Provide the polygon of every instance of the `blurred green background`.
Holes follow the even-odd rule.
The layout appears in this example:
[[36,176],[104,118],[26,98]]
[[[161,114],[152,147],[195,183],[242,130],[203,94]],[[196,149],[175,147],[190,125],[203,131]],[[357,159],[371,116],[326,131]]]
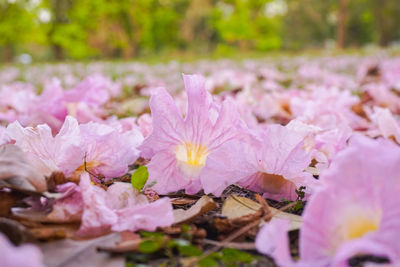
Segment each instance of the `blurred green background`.
[[28,63],[32,61],[65,60],[120,59],[189,55],[217,55],[226,56],[242,53],[262,53],[275,50],[296,51],[307,49],[332,48],[356,48],[375,45],[384,46],[400,44],[400,0],[394,0],[113,0],[0,0],[0,56],[2,62],[17,62]]

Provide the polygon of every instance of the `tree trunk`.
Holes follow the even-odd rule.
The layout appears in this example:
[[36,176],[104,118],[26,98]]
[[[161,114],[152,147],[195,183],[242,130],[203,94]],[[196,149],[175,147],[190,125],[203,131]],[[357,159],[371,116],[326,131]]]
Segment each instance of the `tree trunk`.
[[336,36],[336,40],[337,48],[342,49],[345,47],[346,39],[346,34],[347,14],[348,0],[339,0],[339,8],[337,16],[337,23]]
[[2,48],[2,58],[3,62],[8,62],[8,63],[12,61],[13,59],[13,48],[11,44],[5,44]]
[[63,52],[63,50],[61,46],[57,44],[53,44],[53,50],[54,56],[57,61],[60,61],[64,59]]

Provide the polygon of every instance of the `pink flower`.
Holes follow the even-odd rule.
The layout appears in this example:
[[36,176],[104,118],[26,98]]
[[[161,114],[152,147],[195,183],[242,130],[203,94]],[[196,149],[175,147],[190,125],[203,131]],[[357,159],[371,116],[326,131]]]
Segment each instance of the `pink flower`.
[[83,173],[80,179],[80,185],[79,185],[81,192],[85,192],[82,194],[83,202],[83,212],[81,220],[81,225],[79,230],[76,234],[83,236],[94,236],[103,234],[109,230],[111,226],[116,223],[118,219],[116,214],[108,207],[106,202],[107,192],[101,188],[92,184],[88,173]]
[[62,171],[66,176],[79,180],[81,173],[85,171],[85,162],[86,164],[86,169],[92,173],[103,177],[107,179],[118,177],[126,173],[129,165],[134,163],[140,154],[137,148],[141,143],[143,138],[140,132],[135,129],[121,133],[116,129],[110,126],[93,122],[79,125],[76,119],[68,115],[59,133],[53,138],[50,127],[45,124],[39,125],[35,128],[29,127],[24,128],[17,122],[10,124],[7,129],[7,133],[26,154],[35,167],[44,175],[48,176],[54,171]]
[[84,170],[84,161],[86,161],[86,167],[91,173],[103,176],[107,179],[118,177],[126,173],[129,165],[135,162],[139,155],[137,148],[142,142],[143,138],[140,132],[134,129],[125,133],[121,133],[116,129],[108,125],[91,122],[89,123],[80,125],[80,132],[82,139],[82,143],[81,148],[84,152],[84,156],[80,166],[73,175],[75,176],[79,175],[86,170]]
[[[319,266],[348,266],[347,260],[355,255],[374,255],[388,258],[392,262],[398,262],[400,258],[400,227],[398,223],[400,214],[400,200],[398,196],[400,192],[400,148],[392,142],[382,139],[374,140],[361,136],[354,136],[350,141],[349,147],[338,154],[328,169],[320,177],[325,186],[311,196],[303,214],[303,225],[300,231],[300,261],[295,264],[303,266],[320,261]],[[271,254],[278,262],[287,262],[287,253],[288,247],[285,239],[281,239],[274,243],[267,244],[266,247],[280,248]],[[263,247],[265,240],[264,234],[273,231],[274,224],[267,224],[264,229],[260,231],[258,239],[263,241],[258,242],[257,246],[260,251],[267,252]],[[281,227],[276,235],[281,235],[288,230],[287,227]],[[284,266],[291,266],[289,263]]]
[[152,119],[150,115],[146,113],[145,113],[138,118],[137,123],[140,130],[143,136],[146,137],[152,132]]
[[62,195],[56,199],[51,212],[47,216],[48,220],[52,222],[80,222],[83,211],[83,201],[81,189],[79,186],[71,182],[69,182],[64,184],[57,186],[57,191]]
[[30,125],[34,125],[46,123],[52,128],[53,132],[58,132],[62,125],[67,115],[67,110],[65,101],[64,96],[64,92],[59,80],[54,78],[49,83],[45,85],[44,91],[42,93],[32,105],[36,109],[32,112],[36,115],[31,119]]
[[283,219],[272,218],[270,222],[269,222],[260,229],[256,237],[255,243],[258,251],[263,254],[273,256],[275,263],[279,266],[289,266],[294,265],[293,261],[291,257],[288,249],[289,241],[288,231],[290,227],[290,223],[289,220]]
[[7,128],[7,132],[10,138],[15,140],[15,144],[21,148],[26,154],[28,158],[42,174],[48,176],[54,171],[61,171],[67,176],[71,174],[82,162],[84,154],[81,148],[81,139],[79,127],[77,121],[73,118],[68,116],[65,121],[59,133],[54,138],[51,129],[48,125],[44,124],[34,127],[29,127],[23,128],[18,121],[11,123]]
[[6,128],[0,125],[0,146],[4,144],[6,144],[10,142],[10,139],[7,133],[7,132]]
[[126,231],[124,230],[136,231],[140,229],[154,231],[157,227],[170,226],[174,221],[171,203],[167,197],[148,204],[146,196],[138,194],[129,183],[116,183],[109,187],[107,191],[99,187],[92,185],[88,174],[84,173],[81,178],[81,181],[79,186],[83,196],[84,208],[81,226],[77,235],[86,236],[100,235],[108,231]]
[[[144,157],[152,159],[148,166],[149,174],[149,182],[156,181],[153,189],[162,194],[183,189],[190,193],[197,193],[202,187],[200,182],[203,170],[210,159],[214,160],[213,154],[224,143],[236,137],[238,133],[239,119],[230,100],[226,100],[219,106],[213,105],[211,97],[207,92],[204,86],[204,78],[198,75],[183,75],[188,99],[188,109],[184,120],[181,115],[171,96],[162,88],[152,95],[150,102],[153,129],[151,134],[146,138],[140,149]],[[225,160],[219,157],[218,161]]]
[[14,246],[4,235],[0,233],[0,262],[2,266],[13,267],[23,267],[27,266],[34,267],[44,267],[43,260],[43,256],[39,248],[33,245],[28,244],[22,245],[18,247]]
[[109,92],[108,92],[107,88],[111,86],[111,81],[107,79],[100,75],[93,75],[87,77],[80,83],[72,89],[65,92],[65,97],[66,101],[71,102],[84,102],[91,106],[99,106],[105,104],[109,100],[110,96]]
[[[380,135],[384,137],[385,138],[393,138],[397,141],[396,142],[400,144],[400,127],[399,122],[395,119],[393,115],[390,111],[389,109],[385,108],[374,107],[374,112],[370,116],[371,119],[373,124],[376,128],[375,132],[377,133],[372,135]],[[371,131],[370,134],[372,133]]]
[[306,192],[312,192],[317,181],[308,173],[303,171],[310,163],[312,156],[303,149],[303,136],[294,131],[280,125],[269,125],[266,130],[257,133],[249,136],[243,140],[232,141],[223,145],[220,149],[209,157],[214,160],[207,163],[202,182],[204,187],[205,193],[212,193],[218,196],[229,184],[238,183],[245,187],[255,191],[265,193],[264,195],[270,198],[278,200],[284,198],[294,200],[297,196],[295,190],[299,186],[307,186]]
[[92,121],[100,122],[107,115],[102,106],[109,101],[111,96],[118,96],[121,89],[119,85],[114,83],[109,79],[99,74],[95,74],[85,78],[84,80],[72,89],[64,92],[65,100],[67,103],[68,114],[76,118],[81,123],[86,123]]

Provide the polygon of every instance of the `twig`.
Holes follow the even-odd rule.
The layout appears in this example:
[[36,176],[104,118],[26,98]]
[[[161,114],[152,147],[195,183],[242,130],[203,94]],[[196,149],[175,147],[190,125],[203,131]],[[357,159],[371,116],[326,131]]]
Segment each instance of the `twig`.
[[87,152],[85,152],[84,161],[84,171],[85,171],[94,177],[101,181],[102,181],[98,176],[94,174],[90,171],[87,169],[87,163],[86,159],[87,155]]
[[[255,250],[256,248],[254,242],[228,242],[224,244],[223,247],[227,247],[236,249],[249,250]],[[220,246],[221,244],[222,243],[217,241],[206,239],[204,239],[202,244],[206,244],[216,246]]]
[[218,251],[220,248],[224,247],[228,243],[239,237],[254,227],[259,225],[262,221],[268,221],[272,219],[272,217],[279,213],[279,212],[284,211],[294,206],[297,203],[291,203],[287,205],[286,205],[275,212],[274,213],[270,212],[264,215],[260,218],[246,225],[240,229],[230,235],[221,242],[215,247],[211,249],[206,252],[201,256],[194,261],[192,262],[191,266],[195,266],[199,261],[207,257],[213,253]]

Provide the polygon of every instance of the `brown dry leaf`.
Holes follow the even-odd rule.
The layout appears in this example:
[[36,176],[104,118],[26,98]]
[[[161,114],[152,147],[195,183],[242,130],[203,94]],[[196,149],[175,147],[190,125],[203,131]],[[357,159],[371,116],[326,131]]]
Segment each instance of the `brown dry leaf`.
[[[218,238],[221,240],[226,238],[226,236],[235,231],[262,217],[264,213],[262,205],[248,198],[235,195],[230,195],[225,201],[223,205],[221,213],[225,218],[215,218],[214,222],[216,227],[220,234]],[[254,227],[247,232],[245,236],[253,237],[257,234],[258,227]]]
[[43,192],[47,190],[47,187],[45,177],[39,173],[30,165],[21,149],[15,145],[11,144],[7,144],[0,147],[0,187],[6,187],[10,186],[14,188],[23,190]]
[[172,198],[171,200],[171,204],[176,205],[183,205],[192,204],[196,202],[196,199],[191,198],[179,197],[177,198]]
[[81,241],[68,239],[45,243],[40,245],[41,248],[44,255],[44,262],[45,266],[58,267],[93,266],[116,267],[126,266],[124,257],[111,257],[105,253],[98,253],[96,249],[99,246],[113,246],[116,242],[120,240],[120,233],[113,233],[108,235],[93,239]]
[[256,212],[262,208],[262,206],[258,203],[248,198],[234,195],[230,195],[225,201],[222,208],[221,215],[225,216],[228,219],[233,219],[252,214],[256,213]]
[[351,105],[351,110],[356,114],[361,117],[367,119],[368,121],[370,120],[363,107],[363,104],[361,103],[357,103],[352,106]]
[[179,209],[174,210],[174,216],[175,220],[174,224],[186,223],[209,211],[213,210],[217,208],[217,204],[213,201],[213,199],[207,196],[202,196],[192,207],[187,210]]
[[293,214],[281,211],[277,209],[270,207],[273,217],[283,219],[288,219],[290,222],[290,231],[300,229],[302,224],[302,217],[298,215]]
[[27,220],[37,222],[48,222],[50,223],[54,221],[49,220],[48,217],[49,212],[47,211],[36,211],[29,208],[28,208],[15,207],[11,209],[14,218]]
[[79,224],[51,224],[49,225],[44,225],[40,227],[37,227],[29,229],[29,231],[36,239],[43,240],[51,240],[67,238],[76,238],[75,232],[79,229]]
[[115,254],[123,253],[134,252],[138,251],[139,246],[142,241],[142,239],[138,239],[136,240],[131,240],[118,242],[115,246],[101,246],[97,247],[97,250],[101,252],[106,252],[110,253]]
[[1,191],[0,189],[0,216],[9,216],[11,212],[10,212],[12,207],[16,205],[25,195],[24,194],[20,194],[16,192],[12,192],[11,190],[7,191]]
[[[261,208],[260,204],[250,199],[244,197],[240,197],[235,195],[231,195],[231,196],[227,198],[223,205],[221,214],[229,219],[235,219],[245,215],[254,214]],[[302,223],[302,218],[301,216],[285,212],[279,210],[271,207],[269,207],[273,217],[286,219],[290,220],[290,226],[291,224],[290,230],[295,230],[300,228]]]
[[10,241],[16,245],[27,242],[32,242],[35,240],[34,238],[26,227],[17,221],[5,218],[0,218],[0,232],[6,235]]
[[[203,239],[206,238],[207,234],[206,230],[202,228],[198,228],[193,224],[188,225],[190,226],[189,230],[185,233],[192,237],[192,243],[194,243],[198,244],[202,243]],[[174,226],[160,228],[163,233],[168,235],[173,238],[179,238],[182,233],[182,227],[178,225],[172,225]]]
[[71,181],[65,177],[64,172],[56,171],[52,173],[51,174],[50,176],[46,178],[47,186],[49,192],[55,192],[55,190],[57,186]]
[[138,250],[139,244],[143,241],[140,235],[129,231],[125,231],[121,233],[121,241],[116,243],[115,246],[101,246],[97,247],[97,250],[112,253],[121,253],[134,252]]
[[[219,239],[223,240],[226,236],[226,235],[238,229],[243,227],[256,220],[261,218],[263,214],[262,210],[260,208],[257,212],[232,219],[220,218],[215,218],[214,220],[214,224],[219,233],[224,234],[219,236]],[[250,231],[245,235],[252,237],[254,237],[257,232],[256,229],[254,231]]]

